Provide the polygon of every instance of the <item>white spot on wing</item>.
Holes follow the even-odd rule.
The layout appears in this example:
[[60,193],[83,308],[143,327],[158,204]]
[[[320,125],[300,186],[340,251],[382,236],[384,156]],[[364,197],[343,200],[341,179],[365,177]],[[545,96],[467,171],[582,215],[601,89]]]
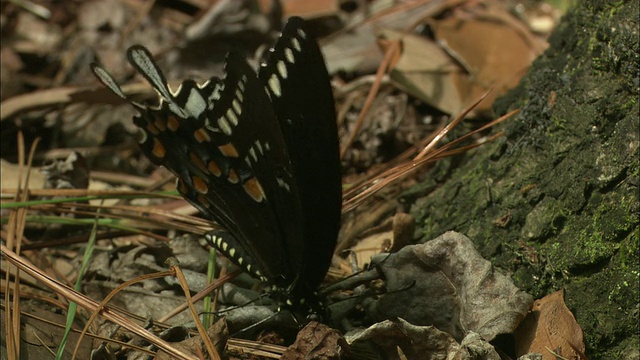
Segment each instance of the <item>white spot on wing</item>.
[[242,109],[238,100],[239,99],[234,99],[232,102],[232,106],[236,114],[240,115],[242,110]]
[[285,48],[284,52],[286,60],[290,63],[293,64],[295,63],[295,58],[293,52],[290,48]]
[[279,60],[277,63],[277,68],[280,75],[283,79],[287,79],[288,74],[286,65],[283,61]]
[[189,96],[185,105],[185,109],[194,117],[199,117],[201,113],[205,110],[207,105],[205,101],[197,90],[191,89]]
[[291,41],[294,48],[296,50],[299,52],[301,51],[301,47],[300,43],[297,38],[292,38]]
[[223,88],[223,86],[218,85],[211,93],[208,98],[209,103],[210,102],[211,106],[213,102],[218,100],[220,99],[220,95]]
[[288,192],[290,192],[290,185],[283,179],[279,177],[276,178],[276,179],[279,186],[284,189]]
[[226,115],[229,120],[234,126],[238,125],[238,118],[231,108],[229,110],[228,108]]
[[218,118],[218,125],[220,129],[221,129],[223,133],[229,136],[232,134],[232,130],[230,125],[227,120],[224,116]]
[[280,97],[281,95],[281,89],[280,82],[276,75],[272,74],[268,81],[268,84],[271,91],[276,97]]

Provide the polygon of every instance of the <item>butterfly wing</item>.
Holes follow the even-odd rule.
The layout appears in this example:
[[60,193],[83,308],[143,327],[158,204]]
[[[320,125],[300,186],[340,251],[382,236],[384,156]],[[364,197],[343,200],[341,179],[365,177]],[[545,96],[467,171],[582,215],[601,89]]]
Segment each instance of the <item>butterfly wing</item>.
[[117,94],[128,100],[140,110],[140,116],[134,118],[134,122],[141,130],[141,149],[155,164],[165,166],[178,177],[177,190],[194,206],[228,230],[225,236],[215,233],[209,235],[209,240],[220,250],[250,273],[264,281],[285,287],[286,275],[293,273],[283,236],[300,237],[300,234],[284,234],[278,214],[284,209],[294,211],[300,206],[295,204],[297,190],[293,181],[291,166],[282,135],[268,96],[256,75],[243,58],[233,53],[229,55],[226,68],[227,75],[224,80],[213,78],[203,84],[188,80],[183,82],[178,90],[173,92],[168,88],[165,78],[144,46],[133,46],[128,52],[131,63],[159,93],[159,106],[148,106],[128,99],[107,72],[94,64],[94,72],[102,82]]
[[141,130],[141,149],[155,164],[165,166],[178,177],[178,190],[192,205],[228,230],[223,234],[216,232],[208,235],[208,239],[221,251],[251,274],[279,288],[290,290],[290,297],[301,299],[313,292],[326,273],[330,263],[339,228],[341,199],[341,178],[334,104],[328,75],[320,50],[304,29],[303,19],[293,17],[287,24],[258,75],[235,52],[228,55],[225,80],[213,78],[202,84],[187,80],[174,92],[169,89],[165,78],[147,50],[141,46],[133,46],[128,52],[130,62],[158,92],[160,105],[150,106],[128,99],[110,75],[97,65],[93,65],[94,74],[111,90],[137,107],[141,114],[133,120]]
[[305,29],[305,23],[301,18],[293,17],[288,21],[275,45],[270,51],[269,57],[259,70],[259,77],[265,85],[270,96],[290,156],[293,169],[293,178],[299,190],[304,234],[304,240],[290,239],[294,244],[288,243],[287,248],[294,249],[303,244],[296,267],[299,267],[302,278],[311,290],[315,289],[327,272],[335,246],[340,225],[341,197],[341,174],[337,128],[333,95],[328,74],[323,57],[317,44]]

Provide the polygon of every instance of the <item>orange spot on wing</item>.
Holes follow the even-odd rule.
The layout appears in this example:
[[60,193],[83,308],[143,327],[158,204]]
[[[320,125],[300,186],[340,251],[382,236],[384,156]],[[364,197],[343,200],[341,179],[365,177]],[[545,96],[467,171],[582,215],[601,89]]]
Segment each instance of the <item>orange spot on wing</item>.
[[188,190],[185,183],[183,179],[179,178],[178,177],[177,187],[178,191],[184,196],[187,195],[188,191]]
[[204,128],[197,129],[199,130],[194,131],[194,138],[200,143],[207,141],[205,142],[210,142],[211,140],[210,136]]
[[220,177],[222,173],[221,169],[215,161],[212,160],[208,162],[208,167],[207,167],[211,173],[217,177]]
[[229,143],[224,145],[218,146],[218,147],[224,156],[229,157],[233,157],[235,158],[239,156],[238,152],[234,145],[231,143]]
[[180,126],[180,122],[173,116],[170,116],[167,120],[167,127],[172,131],[177,131]]
[[262,187],[258,180],[256,178],[252,178],[243,184],[243,187],[245,191],[254,201],[258,202],[262,202],[266,197],[266,196]]
[[154,138],[153,141],[154,141],[152,150],[152,154],[156,157],[162,159],[164,158],[166,154],[166,150],[164,146],[159,140]]
[[198,157],[192,152],[189,153],[191,154],[189,154],[191,162],[202,171],[205,173],[209,172],[208,171],[207,168],[202,160]]
[[159,135],[160,131],[154,124],[150,123],[148,123],[146,127],[147,131],[152,134],[156,136]]
[[238,183],[239,179],[237,174],[235,170],[231,169],[230,168],[228,176],[228,180],[229,182],[234,184]]
[[155,126],[161,131],[167,130],[166,129],[166,123],[163,119],[156,117],[154,123]]
[[197,176],[193,176],[192,179],[195,190],[199,192],[200,193],[205,194],[208,192],[208,188],[205,182],[201,177]]

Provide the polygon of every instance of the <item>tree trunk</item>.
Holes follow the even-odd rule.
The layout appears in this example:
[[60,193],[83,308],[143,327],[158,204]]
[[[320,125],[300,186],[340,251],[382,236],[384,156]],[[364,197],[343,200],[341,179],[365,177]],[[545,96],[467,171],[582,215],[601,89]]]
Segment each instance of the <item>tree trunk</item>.
[[[583,329],[589,359],[640,359],[638,334],[640,254],[638,248],[639,201],[638,197],[639,153],[639,54],[638,31],[639,7],[637,1],[584,0],[567,14],[550,40],[551,47],[534,64],[518,88],[497,102],[496,111],[502,114],[509,109],[520,108],[522,113],[504,123],[505,136],[473,152],[442,186],[431,194],[418,200],[413,209],[424,240],[433,238],[448,230],[456,230],[472,238],[483,255],[500,268],[510,272],[517,285],[538,298],[561,288],[566,288],[566,301]],[[448,162],[443,162],[434,169],[434,176],[447,172]],[[414,196],[422,190],[413,189]]]

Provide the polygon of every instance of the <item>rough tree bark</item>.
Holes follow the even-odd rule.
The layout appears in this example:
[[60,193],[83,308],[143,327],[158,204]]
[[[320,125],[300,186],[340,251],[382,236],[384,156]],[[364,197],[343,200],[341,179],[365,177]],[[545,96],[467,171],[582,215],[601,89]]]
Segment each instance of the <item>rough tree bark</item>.
[[[639,55],[638,30],[639,8],[637,0],[619,1],[584,0],[567,14],[550,40],[551,47],[537,60],[519,86],[496,104],[496,111],[501,114],[509,109],[520,108],[522,112],[502,126],[506,136],[471,153],[443,184],[432,182],[412,191],[410,195],[419,198],[413,209],[424,241],[433,238],[448,230],[460,231],[473,239],[483,255],[500,268],[510,273],[518,286],[538,298],[561,288],[566,288],[566,301],[583,329],[589,359],[640,359],[638,334],[640,253],[638,249],[639,227],[638,183],[639,179]],[[439,179],[451,171],[451,162],[441,162],[433,173]],[[437,185],[438,189],[425,198],[420,195]]]

